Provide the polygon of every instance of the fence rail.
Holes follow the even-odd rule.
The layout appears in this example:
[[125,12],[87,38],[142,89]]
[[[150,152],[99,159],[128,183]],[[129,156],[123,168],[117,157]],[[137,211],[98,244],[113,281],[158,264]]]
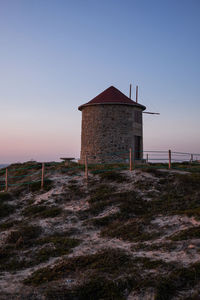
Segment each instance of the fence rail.
[[[105,172],[113,170],[129,170],[131,171],[137,168],[161,168],[177,170],[200,172],[200,154],[180,152],[174,152],[170,150],[162,151],[155,150],[151,151],[146,150],[139,153],[129,148],[129,151],[117,152],[99,156],[97,157],[101,157],[102,161],[98,163],[90,163],[91,158],[95,156],[85,155],[84,164],[78,164],[79,159],[76,159],[76,162],[71,162],[71,164],[66,166],[64,162],[56,162],[36,163],[38,162],[19,164],[14,164],[0,170],[0,191],[4,191],[7,192],[9,188],[25,185],[39,184],[42,190],[49,175],[59,171],[63,173],[67,172],[71,176],[76,176],[78,172],[80,176],[84,176],[87,182],[90,173],[94,173]],[[104,158],[106,158],[106,163],[103,162]],[[135,158],[139,156],[139,159]]]

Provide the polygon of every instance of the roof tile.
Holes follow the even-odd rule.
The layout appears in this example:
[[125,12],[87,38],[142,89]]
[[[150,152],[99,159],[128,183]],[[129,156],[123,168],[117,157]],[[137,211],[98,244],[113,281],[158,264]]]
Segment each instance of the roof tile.
[[132,105],[140,107],[144,110],[145,108],[146,107],[142,105],[138,103],[137,103],[129,98],[116,88],[113,86],[111,86],[105,90],[90,101],[83,105],[79,106],[79,110],[82,110],[82,108],[89,105],[102,104],[110,104],[114,103],[119,104]]

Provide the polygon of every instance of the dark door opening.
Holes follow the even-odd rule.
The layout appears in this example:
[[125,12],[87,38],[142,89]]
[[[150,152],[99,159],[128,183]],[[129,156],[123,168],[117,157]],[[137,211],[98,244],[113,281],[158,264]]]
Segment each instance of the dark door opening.
[[139,160],[140,159],[142,154],[141,153],[141,136],[135,136],[135,152],[134,150],[135,154],[135,160]]

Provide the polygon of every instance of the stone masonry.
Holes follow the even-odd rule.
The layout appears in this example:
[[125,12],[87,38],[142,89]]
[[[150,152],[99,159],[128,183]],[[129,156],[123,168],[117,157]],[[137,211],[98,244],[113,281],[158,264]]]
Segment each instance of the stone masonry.
[[124,163],[129,157],[129,149],[132,148],[132,150],[136,149],[136,141],[135,137],[137,137],[139,144],[139,158],[142,158],[143,142],[143,136],[142,113],[144,107],[139,105],[125,104],[118,103],[108,104],[109,103],[102,104],[90,103],[92,104],[82,106],[82,121],[81,144],[81,150],[80,163],[84,163],[86,154],[89,163],[107,163],[116,161],[119,159],[123,159]]
[[[141,109],[126,105],[96,105],[85,107],[82,112],[82,124],[81,147],[81,160],[82,164],[86,154],[88,156],[88,160],[90,163],[105,162],[109,162],[115,160],[119,157],[124,156],[128,158],[128,152],[130,148],[135,149],[135,141],[134,136],[138,136],[143,137],[143,132],[142,123],[135,122],[135,111],[138,111],[141,115],[142,113]],[[127,152],[127,154],[123,156],[123,152]],[[142,150],[142,144],[141,146],[141,152]],[[113,154],[117,153],[118,155]]]

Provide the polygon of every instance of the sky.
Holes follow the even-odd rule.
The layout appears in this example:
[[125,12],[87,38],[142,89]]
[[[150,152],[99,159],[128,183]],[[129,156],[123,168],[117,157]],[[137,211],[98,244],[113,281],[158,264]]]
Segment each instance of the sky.
[[77,109],[79,105],[86,103],[112,84],[128,96],[130,84],[139,86],[139,102],[147,107],[147,111],[159,112],[160,116],[152,115],[144,115],[144,150],[167,150],[200,153],[200,47],[200,0],[194,0],[48,0],[0,0],[0,159],[0,163],[21,162],[32,159],[40,161],[58,160],[64,156],[80,157],[81,112]]

